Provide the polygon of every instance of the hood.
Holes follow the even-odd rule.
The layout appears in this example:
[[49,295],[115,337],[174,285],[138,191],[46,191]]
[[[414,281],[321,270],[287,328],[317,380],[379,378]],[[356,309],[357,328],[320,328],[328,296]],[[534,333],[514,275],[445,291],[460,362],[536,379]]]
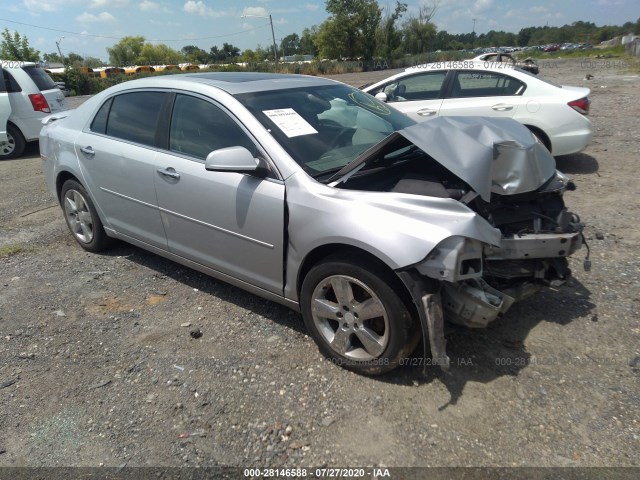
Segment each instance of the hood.
[[545,147],[535,138],[527,128],[512,119],[481,117],[457,117],[439,117],[427,122],[419,123],[393,133],[365,152],[335,175],[337,180],[334,184],[344,181],[382,153],[385,147],[401,136],[405,138],[465,182],[486,201],[490,201],[491,193],[509,195],[534,191],[551,178],[555,173],[555,160]]

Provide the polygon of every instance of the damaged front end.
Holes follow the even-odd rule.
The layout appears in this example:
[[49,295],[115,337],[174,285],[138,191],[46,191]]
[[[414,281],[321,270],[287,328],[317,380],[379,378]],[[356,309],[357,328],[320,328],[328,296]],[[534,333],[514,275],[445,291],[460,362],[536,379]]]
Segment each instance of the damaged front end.
[[[564,206],[562,195],[565,190],[574,188],[571,182],[558,173],[541,188],[534,192],[506,197],[494,196],[489,204],[478,197],[468,205],[501,231],[500,246],[484,244],[476,240],[458,236],[449,237],[441,243],[420,263],[397,273],[411,293],[420,313],[423,333],[430,341],[432,362],[447,370],[449,365],[443,328],[443,320],[472,328],[483,328],[507,311],[513,303],[545,287],[562,285],[570,275],[567,258],[581,248],[583,241],[583,227],[577,215],[570,213]],[[436,288],[432,280],[438,280]]]
[[[564,191],[576,189],[574,183],[555,169],[555,160],[526,128],[509,119],[494,119],[475,117],[438,118],[397,132],[397,137],[369,153],[369,158],[361,160],[360,176],[353,169],[343,180],[353,177],[349,182],[352,187],[455,199],[469,208],[500,232],[500,244],[488,244],[453,230],[452,235],[442,241],[420,262],[396,272],[410,292],[419,313],[424,337],[429,339],[432,361],[446,370],[449,365],[443,328],[444,320],[473,328],[483,328],[507,311],[514,302],[546,286],[560,286],[570,275],[567,258],[581,248],[584,241],[579,217],[566,209],[563,198]],[[384,175],[377,178],[375,166],[390,156],[388,151],[405,147],[405,157],[384,169]],[[420,148],[419,153],[411,153],[411,144]]]

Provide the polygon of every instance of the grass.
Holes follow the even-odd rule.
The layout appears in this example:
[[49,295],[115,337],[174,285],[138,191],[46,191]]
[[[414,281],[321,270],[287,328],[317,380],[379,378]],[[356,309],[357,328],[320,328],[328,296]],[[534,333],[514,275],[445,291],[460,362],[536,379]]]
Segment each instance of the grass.
[[23,251],[24,249],[21,245],[15,244],[11,244],[13,245],[8,245],[4,247],[0,248],[0,258],[6,258],[14,255]]

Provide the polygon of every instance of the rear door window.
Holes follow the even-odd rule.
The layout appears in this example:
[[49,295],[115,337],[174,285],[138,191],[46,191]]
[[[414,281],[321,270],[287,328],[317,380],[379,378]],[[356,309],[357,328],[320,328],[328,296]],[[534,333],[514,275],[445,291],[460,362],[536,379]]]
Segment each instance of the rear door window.
[[[163,104],[168,94],[163,92],[136,92],[118,95],[113,99],[106,126],[106,135],[149,146],[156,146],[155,135]],[[95,128],[99,128],[99,120]]]
[[497,73],[481,71],[458,71],[454,80],[451,96],[453,98],[506,96],[521,95],[527,87],[524,83],[512,77]]
[[57,88],[54,82],[51,78],[42,68],[35,66],[24,66],[23,69],[32,80],[40,91],[53,89]]
[[107,121],[111,104],[113,99],[111,98],[104,103],[98,111],[91,124],[90,128],[92,132],[98,133],[105,134],[106,132]]

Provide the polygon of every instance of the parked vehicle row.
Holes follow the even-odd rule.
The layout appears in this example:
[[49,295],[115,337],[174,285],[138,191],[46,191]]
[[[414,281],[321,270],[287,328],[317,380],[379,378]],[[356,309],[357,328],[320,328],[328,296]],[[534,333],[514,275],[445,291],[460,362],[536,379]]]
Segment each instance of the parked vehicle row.
[[[61,206],[70,231],[82,248],[95,253],[108,247],[112,239],[124,240],[301,312],[307,328],[323,354],[336,363],[366,375],[391,371],[423,339],[425,362],[449,368],[443,324],[445,320],[476,328],[486,326],[523,296],[545,286],[562,284],[569,276],[567,258],[582,246],[582,227],[579,218],[564,207],[563,193],[575,185],[555,169],[554,159],[526,128],[509,118],[441,117],[421,124],[358,89],[319,77],[250,73],[211,73],[146,78],[120,84],[92,97],[78,109],[49,115],[41,132],[40,151],[48,188]],[[432,72],[450,80],[452,72]],[[501,87],[513,88],[506,79]]]

